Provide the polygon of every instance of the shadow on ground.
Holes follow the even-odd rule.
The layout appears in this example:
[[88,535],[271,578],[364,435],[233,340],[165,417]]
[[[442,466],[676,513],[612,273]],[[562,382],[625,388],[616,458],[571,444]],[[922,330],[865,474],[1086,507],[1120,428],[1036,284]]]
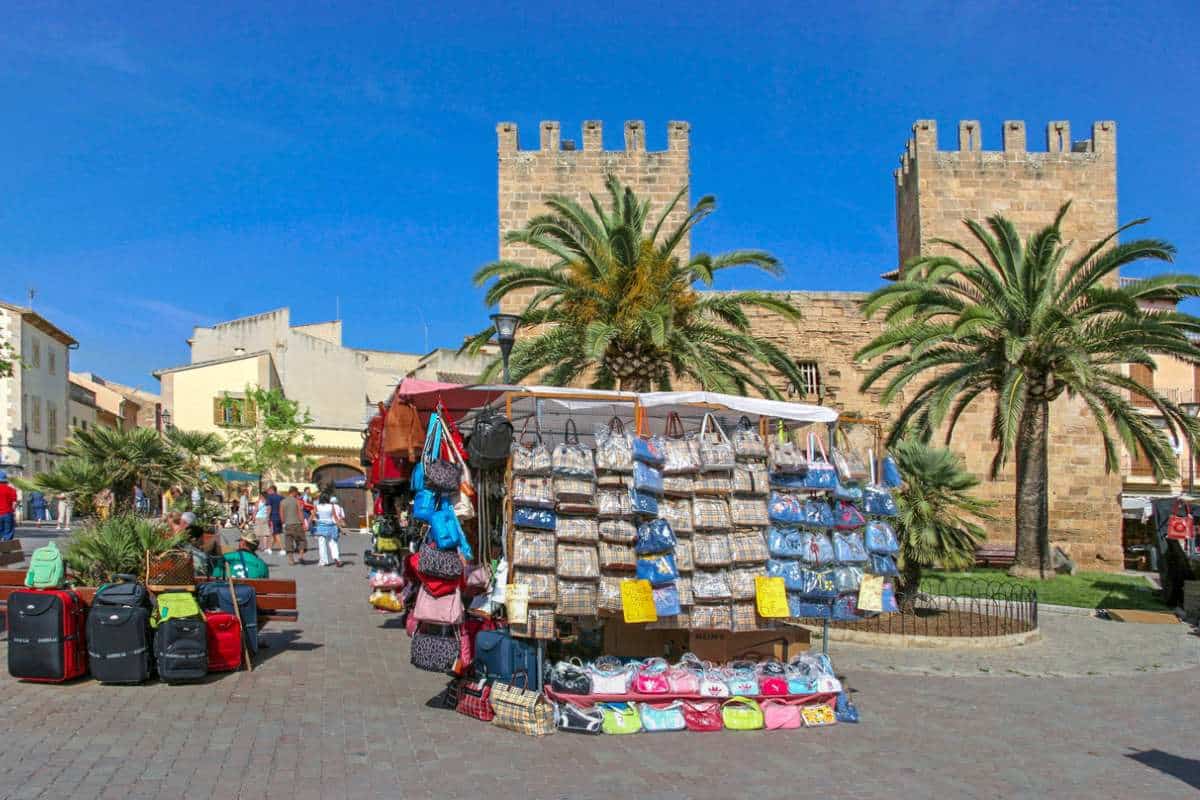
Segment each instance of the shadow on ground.
[[1200,789],[1200,760],[1174,755],[1161,750],[1153,749],[1126,754],[1129,758],[1165,774],[1170,775],[1196,789]]

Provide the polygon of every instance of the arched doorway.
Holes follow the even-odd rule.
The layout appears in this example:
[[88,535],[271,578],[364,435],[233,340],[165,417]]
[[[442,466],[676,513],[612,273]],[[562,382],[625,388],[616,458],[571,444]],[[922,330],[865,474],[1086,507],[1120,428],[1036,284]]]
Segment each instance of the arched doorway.
[[346,464],[334,463],[319,467],[313,471],[312,481],[322,491],[328,490],[337,497],[346,514],[347,527],[358,528],[367,510],[368,494],[367,489],[336,489],[332,486],[337,480],[365,478],[362,470]]

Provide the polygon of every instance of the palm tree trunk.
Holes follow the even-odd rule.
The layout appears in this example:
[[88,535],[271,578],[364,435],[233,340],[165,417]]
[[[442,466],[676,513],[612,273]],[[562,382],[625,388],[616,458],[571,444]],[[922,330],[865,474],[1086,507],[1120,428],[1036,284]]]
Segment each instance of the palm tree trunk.
[[1053,576],[1049,544],[1048,493],[1048,450],[1049,404],[1046,400],[1029,398],[1020,423],[1017,446],[1016,505],[1016,549],[1014,566],[1009,573],[1015,576],[1044,579]]
[[911,614],[915,612],[915,602],[919,589],[923,567],[913,559],[905,559],[904,565],[901,569],[898,577],[897,596],[898,604],[902,613]]

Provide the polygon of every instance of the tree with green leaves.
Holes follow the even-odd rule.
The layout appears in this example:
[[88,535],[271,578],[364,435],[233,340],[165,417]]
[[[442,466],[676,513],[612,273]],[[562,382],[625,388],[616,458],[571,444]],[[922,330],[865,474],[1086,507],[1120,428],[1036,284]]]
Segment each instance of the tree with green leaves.
[[[607,182],[608,206],[593,194],[590,211],[568,197],[554,196],[547,201],[549,212],[533,217],[523,229],[506,232],[505,241],[526,245],[555,259],[548,268],[503,259],[486,265],[473,276],[477,285],[488,285],[486,304],[495,305],[514,292],[536,290],[522,313],[523,324],[536,332],[516,343],[511,356],[511,376],[518,381],[537,373],[544,384],[565,385],[584,376],[593,388],[617,388],[636,391],[669,390],[676,381],[694,382],[708,390],[745,395],[750,388],[768,397],[780,398],[779,385],[804,381],[795,362],[773,342],[751,334],[749,309],[761,309],[793,323],[801,318],[800,310],[785,298],[764,291],[699,292],[713,285],[716,274],[734,267],[751,267],[779,277],[784,271],[775,257],[761,250],[738,250],[714,256],[702,252],[684,260],[679,251],[691,230],[715,210],[715,198],[706,195],[674,227],[668,221],[686,195],[686,187],[651,220],[651,205],[610,175]],[[492,337],[490,328],[469,339],[462,349],[475,353]],[[500,365],[496,360],[482,378],[494,378]]]
[[[246,406],[241,426],[229,429],[227,434],[230,450],[230,462],[239,469],[261,475],[259,480],[268,477],[296,479],[311,470],[313,460],[305,456],[305,449],[315,441],[306,428],[313,423],[311,413],[297,402],[287,398],[281,390],[247,386],[244,393]],[[225,402],[233,402],[232,398],[227,397]]]
[[1022,242],[1012,222],[997,214],[983,223],[965,220],[976,249],[955,241],[935,240],[952,254],[920,256],[903,265],[897,281],[872,293],[862,304],[865,315],[884,314],[886,329],[856,355],[863,360],[881,359],[861,383],[864,391],[884,381],[883,404],[905,395],[906,402],[890,435],[894,440],[914,432],[926,438],[942,428],[949,442],[961,415],[979,399],[992,402],[991,435],[997,446],[990,471],[994,478],[1011,459],[1016,461],[1016,561],[1012,574],[1043,578],[1053,575],[1048,512],[1048,461],[1051,403],[1064,394],[1083,402],[1101,436],[1106,470],[1119,469],[1118,443],[1145,454],[1156,475],[1165,479],[1178,474],[1169,437],[1133,405],[1131,396],[1143,395],[1157,408],[1174,434],[1195,445],[1200,439],[1200,424],[1166,396],[1129,378],[1125,365],[1138,364],[1155,369],[1155,354],[1200,361],[1200,350],[1190,337],[1200,332],[1200,317],[1147,304],[1152,299],[1200,295],[1200,275],[1166,274],[1117,286],[1119,269],[1144,259],[1171,262],[1175,251],[1169,243],[1151,238],[1116,244],[1119,234],[1146,221],[1140,219],[1116,230],[1076,256],[1062,239],[1061,224],[1070,207],[1065,203],[1051,223]]
[[993,519],[987,510],[994,504],[973,495],[981,480],[965,469],[961,459],[948,449],[935,447],[916,439],[905,439],[895,443],[890,449],[905,483],[895,492],[899,514],[894,521],[900,545],[898,595],[902,608],[911,609],[913,599],[919,588],[923,570],[929,568],[964,569],[973,565],[975,550],[987,536],[980,522]]
[[15,364],[19,363],[20,359],[15,353],[10,342],[6,340],[0,341],[0,379],[11,377],[13,374]]
[[220,435],[212,432],[190,431],[171,427],[166,434],[166,440],[184,457],[188,476],[183,486],[194,486],[205,492],[220,488],[224,483],[213,473],[212,465],[224,459],[226,451],[226,442]]

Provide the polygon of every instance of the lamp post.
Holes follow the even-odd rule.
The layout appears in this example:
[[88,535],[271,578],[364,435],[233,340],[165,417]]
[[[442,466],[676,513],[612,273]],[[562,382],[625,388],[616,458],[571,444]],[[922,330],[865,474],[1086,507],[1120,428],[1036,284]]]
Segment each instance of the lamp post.
[[[1189,442],[1188,449],[1188,459],[1189,463],[1187,495],[1192,496],[1194,489],[1194,485],[1196,453]],[[1190,417],[1195,418],[1200,417],[1200,402],[1194,400],[1194,402],[1180,403],[1182,410]]]
[[173,427],[171,422],[172,416],[170,409],[163,409],[161,413],[161,420],[162,430],[165,432],[169,432]]
[[493,322],[502,357],[504,382],[507,384],[511,383],[509,368],[509,357],[515,341],[516,330],[521,322],[521,317],[513,314],[497,313],[489,316]]

